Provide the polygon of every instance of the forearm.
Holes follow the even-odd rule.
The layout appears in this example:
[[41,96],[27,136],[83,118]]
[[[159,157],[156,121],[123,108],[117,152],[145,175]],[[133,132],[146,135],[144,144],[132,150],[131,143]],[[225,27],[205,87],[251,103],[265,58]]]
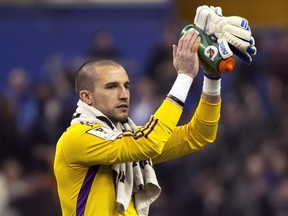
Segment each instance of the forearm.
[[203,100],[209,103],[216,104],[221,102],[221,96],[219,95],[213,96],[203,93],[202,92],[202,96]]
[[206,145],[214,142],[216,137],[220,115],[221,102],[215,103],[210,103],[201,98],[197,108],[193,117],[189,123],[183,126],[178,126],[173,132],[170,138],[164,147],[161,155],[157,155],[157,156],[153,158],[153,163],[158,163],[180,157],[200,150]]
[[189,127],[193,128],[193,132],[195,127],[196,129],[197,127],[197,132],[198,134],[202,134],[201,137],[206,137],[203,139],[208,140],[207,142],[211,143],[215,140],[217,132],[218,124],[220,119],[221,101],[217,103],[212,103],[205,101],[202,96],[199,103],[194,115],[189,123]]
[[[204,77],[202,92],[201,99],[194,116],[191,122],[193,124],[191,128],[200,128],[195,132],[199,132],[200,137],[204,138],[204,142],[211,143],[215,141],[218,126],[218,122],[220,118],[221,96],[221,76],[217,77],[211,77],[210,75],[206,74]],[[205,134],[202,133],[204,130]]]

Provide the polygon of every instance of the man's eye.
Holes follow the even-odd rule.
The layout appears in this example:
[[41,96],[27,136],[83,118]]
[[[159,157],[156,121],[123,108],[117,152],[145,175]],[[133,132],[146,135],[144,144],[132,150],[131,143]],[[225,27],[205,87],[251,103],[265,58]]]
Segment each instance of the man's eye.
[[125,87],[128,91],[130,89],[130,85],[125,85]]
[[109,86],[105,87],[108,89],[113,89],[117,87],[114,85]]

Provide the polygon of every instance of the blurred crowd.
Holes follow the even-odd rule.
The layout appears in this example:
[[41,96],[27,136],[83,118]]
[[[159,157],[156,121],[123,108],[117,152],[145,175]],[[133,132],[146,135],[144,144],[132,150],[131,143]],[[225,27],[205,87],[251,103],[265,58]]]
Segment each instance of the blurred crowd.
[[[258,53],[253,59],[253,63],[249,66],[237,59],[235,71],[222,76],[222,108],[218,134],[215,143],[192,155],[164,163],[155,165],[163,191],[159,199],[151,206],[150,215],[155,216],[267,216],[288,216],[288,210],[288,97],[288,31],[279,29],[273,29],[269,32],[261,28],[254,31]],[[57,140],[69,124],[77,102],[77,96],[74,91],[74,74],[78,68],[63,66],[60,59],[47,63],[48,79],[32,83],[29,71],[24,67],[11,68],[5,89],[0,93],[0,142],[1,146],[0,157],[0,216],[26,216],[37,215],[42,216],[61,215],[53,171],[54,150]],[[150,55],[143,74],[131,80],[131,118],[140,125],[146,122],[164,99],[176,77],[172,61],[172,44],[178,41],[178,29],[169,26],[163,30],[163,38]],[[113,47],[113,37],[106,31],[97,33],[92,47],[80,59],[112,57],[120,62],[126,57]],[[179,124],[183,124],[189,121],[198,102],[202,87],[203,77],[201,70],[193,84]]]

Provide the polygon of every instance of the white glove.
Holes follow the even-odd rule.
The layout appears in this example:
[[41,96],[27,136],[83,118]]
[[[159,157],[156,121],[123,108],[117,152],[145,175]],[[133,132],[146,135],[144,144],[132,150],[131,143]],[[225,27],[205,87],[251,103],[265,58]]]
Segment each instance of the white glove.
[[220,53],[223,58],[227,58],[233,55],[232,49],[234,51],[236,50],[235,54],[243,60],[249,64],[253,61],[250,55],[255,55],[257,51],[255,45],[255,41],[251,34],[251,31],[247,20],[241,17],[237,16],[232,16],[228,17],[222,16],[222,10],[220,7],[216,7],[204,5],[205,6],[199,6],[196,11],[196,15],[194,19],[194,23],[197,27],[201,29],[209,35],[213,35],[217,37],[218,41],[217,41],[223,49],[223,53],[220,48]]

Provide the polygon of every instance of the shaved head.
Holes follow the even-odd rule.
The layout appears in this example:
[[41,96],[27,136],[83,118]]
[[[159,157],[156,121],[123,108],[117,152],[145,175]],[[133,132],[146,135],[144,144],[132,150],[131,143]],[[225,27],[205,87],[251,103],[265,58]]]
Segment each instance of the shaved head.
[[94,88],[95,88],[94,84],[96,77],[97,68],[99,67],[108,66],[113,66],[117,68],[123,68],[121,65],[114,61],[109,59],[105,59],[101,60],[92,60],[88,61],[81,66],[77,72],[75,78],[75,91],[79,94],[81,90],[87,90],[93,92]]

